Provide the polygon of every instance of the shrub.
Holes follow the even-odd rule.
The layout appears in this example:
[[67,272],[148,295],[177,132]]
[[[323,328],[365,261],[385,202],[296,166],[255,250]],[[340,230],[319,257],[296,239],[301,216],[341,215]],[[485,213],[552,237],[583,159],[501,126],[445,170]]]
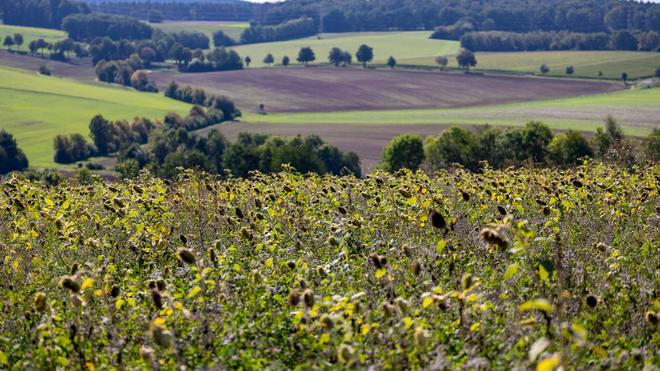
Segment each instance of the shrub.
[[385,171],[394,172],[400,169],[405,168],[413,170],[417,170],[425,159],[424,148],[424,143],[422,139],[419,135],[411,134],[401,134],[390,141],[384,149],[382,159],[381,166]]
[[12,171],[21,171],[27,169],[29,164],[28,160],[23,151],[19,148],[13,135],[2,129],[0,129],[0,175],[8,173]]

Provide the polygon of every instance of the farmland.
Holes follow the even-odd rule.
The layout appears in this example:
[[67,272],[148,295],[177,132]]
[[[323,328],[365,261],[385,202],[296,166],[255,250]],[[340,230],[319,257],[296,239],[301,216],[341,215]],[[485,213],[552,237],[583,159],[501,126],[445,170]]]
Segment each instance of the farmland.
[[374,48],[374,63],[385,63],[390,56],[397,58],[432,58],[439,55],[454,55],[459,49],[459,43],[455,41],[433,40],[429,38],[429,31],[417,31],[413,32],[382,32],[323,34],[320,40],[317,36],[289,41],[244,45],[233,47],[243,57],[250,56],[252,61],[251,67],[264,67],[263,59],[269,53],[273,54],[276,63],[280,63],[281,59],[286,55],[291,59],[291,63],[295,63],[300,47],[312,47],[315,52],[317,63],[326,63],[330,49],[336,47],[354,54],[362,44],[366,44]]
[[239,40],[243,30],[249,27],[248,22],[222,22],[200,21],[191,22],[187,21],[169,21],[161,23],[151,24],[152,27],[168,32],[175,32],[186,31],[190,32],[194,31],[206,34],[212,42],[212,36],[215,31],[223,31],[229,36],[236,40]]
[[200,74],[181,74],[169,72],[156,72],[151,76],[162,88],[172,80],[182,85],[199,86],[214,92],[231,96],[244,111],[255,112],[260,104],[264,104],[267,112],[322,112],[327,111],[420,108],[444,108],[506,103],[601,93],[622,89],[624,85],[611,83],[489,75],[468,75],[452,73],[398,70],[366,70],[359,68],[308,67],[291,67],[287,68],[270,68]]
[[604,117],[609,114],[619,118],[630,134],[644,135],[660,124],[660,89],[631,90],[602,94],[560,99],[551,99],[532,102],[461,108],[363,111],[286,113],[275,113],[266,115],[252,114],[242,118],[249,122],[304,124],[484,124],[511,126],[520,126],[531,120],[539,120],[556,129],[574,129],[586,131],[593,131],[600,126]]
[[[573,77],[599,78],[599,72],[603,72],[602,78],[613,79],[620,79],[623,72],[627,72],[630,78],[636,78],[652,76],[657,68],[660,67],[660,53],[648,52],[613,51],[544,51],[542,52],[511,52],[491,53],[481,52],[476,54],[478,63],[476,69],[481,70],[502,71],[541,74],[539,70],[542,64],[546,64],[549,68],[548,76],[567,76],[565,72],[567,66],[572,65],[575,70]],[[428,57],[423,58],[407,58],[399,60],[401,64],[435,66],[435,59]],[[457,67],[455,58],[450,58],[449,67]]]
[[53,139],[57,134],[80,133],[87,133],[90,119],[98,113],[112,119],[130,119],[137,116],[160,118],[170,111],[184,113],[189,110],[189,105],[166,98],[161,95],[140,93],[126,88],[84,84],[72,80],[42,76],[0,66],[0,120],[2,128],[14,134],[30,161],[30,165],[36,167],[53,167]]
[[[0,24],[0,39],[3,40],[7,36],[12,36],[17,33],[23,34],[24,40],[24,44],[17,50],[28,51],[28,44],[32,41],[40,38],[51,43],[67,38],[66,33],[62,31],[42,28],[25,27]],[[16,50],[16,47],[12,48]]]
[[658,364],[657,319],[660,303],[652,292],[657,285],[658,166],[648,166],[642,171],[592,164],[568,170],[525,169],[476,173],[443,171],[430,177],[420,172],[394,176],[380,173],[361,179],[285,173],[222,181],[190,172],[171,183],[153,177],[120,184],[63,185],[51,188],[13,178],[0,186],[0,247],[5,263],[1,265],[0,363],[12,369],[41,369],[56,365],[73,368],[162,369],[280,369],[371,368],[383,369],[466,368],[519,369],[590,368],[641,369]]

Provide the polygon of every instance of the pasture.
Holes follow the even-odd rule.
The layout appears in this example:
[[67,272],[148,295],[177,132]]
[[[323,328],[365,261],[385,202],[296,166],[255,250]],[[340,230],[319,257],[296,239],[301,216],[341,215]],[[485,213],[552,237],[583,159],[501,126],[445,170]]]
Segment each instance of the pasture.
[[251,67],[265,67],[263,60],[269,52],[274,55],[276,63],[280,64],[283,57],[288,56],[291,60],[291,64],[297,64],[296,60],[299,50],[303,47],[310,47],[314,50],[316,57],[315,63],[328,63],[328,53],[334,47],[349,51],[353,56],[354,63],[358,62],[354,55],[360,45],[366,44],[374,48],[374,63],[385,63],[389,57],[393,55],[396,59],[415,58],[433,58],[440,55],[454,55],[459,49],[458,41],[430,40],[428,31],[415,31],[413,32],[378,32],[323,34],[320,39],[316,36],[288,41],[252,44],[233,47],[244,59],[248,55],[252,60]]
[[[576,72],[571,76],[585,78],[599,78],[599,71],[603,74],[600,78],[615,79],[620,79],[623,72],[628,73],[630,79],[652,76],[656,69],[660,67],[660,53],[648,52],[620,51],[543,51],[539,52],[484,52],[476,53],[478,63],[476,70],[504,71],[511,72],[541,74],[539,66],[546,64],[550,69],[547,76],[567,76],[565,72],[567,66],[572,65]],[[400,60],[400,64],[436,66],[434,58],[428,57],[421,58],[408,58]],[[449,58],[449,67],[458,68],[456,58]]]
[[191,85],[231,97],[244,112],[256,112],[260,103],[264,104],[267,112],[329,112],[351,110],[382,110],[424,108],[446,108],[497,104],[600,93],[622,89],[624,85],[604,82],[494,75],[486,75],[403,70],[366,70],[361,68],[305,67],[249,69],[236,71],[196,74],[182,74],[170,71],[156,71],[150,76],[161,88],[173,80],[182,85]]
[[117,86],[102,86],[85,84],[71,80],[44,76],[0,66],[0,128],[11,132],[16,138],[20,147],[25,151],[32,167],[54,167],[53,156],[53,138],[58,134],[80,133],[87,136],[89,121],[95,114],[101,114],[110,119],[130,119],[137,116],[160,118],[171,111],[183,114],[187,112],[190,106],[180,102],[166,98],[159,94],[148,94]]
[[[17,33],[23,34],[24,41],[22,46],[17,49],[21,51],[29,51],[28,46],[31,41],[41,38],[50,43],[65,39],[68,35],[63,31],[50,29],[30,27],[17,26],[0,24],[0,39],[3,40],[7,36],[12,36]],[[17,46],[13,46],[12,49],[16,50]]]
[[249,22],[233,22],[195,21],[167,21],[162,23],[149,24],[153,27],[162,30],[166,32],[195,31],[203,33],[207,35],[211,41],[211,45],[213,43],[212,34],[217,31],[224,31],[229,36],[238,41],[244,29],[249,27]]

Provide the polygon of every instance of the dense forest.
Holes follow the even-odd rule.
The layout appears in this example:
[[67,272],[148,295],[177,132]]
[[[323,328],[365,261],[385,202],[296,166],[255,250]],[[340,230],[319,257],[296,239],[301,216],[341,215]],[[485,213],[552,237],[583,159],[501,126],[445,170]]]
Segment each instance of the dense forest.
[[0,13],[2,13],[2,20],[4,24],[54,28],[59,28],[64,18],[72,14],[81,13],[89,13],[89,9],[87,5],[82,2],[69,0],[52,0],[48,1],[38,0],[0,0]]
[[324,32],[339,32],[398,29],[404,30],[421,29],[432,29],[438,26],[454,24],[460,20],[469,20],[476,30],[486,31],[495,30],[520,32],[539,31],[603,32],[621,29],[660,30],[660,5],[616,0],[589,0],[573,1],[551,0],[499,0],[483,1],[461,0],[372,0],[368,1],[342,0],[290,0],[282,3],[262,5],[243,3],[220,4],[172,2],[162,3],[105,2],[92,5],[93,10],[134,16],[143,19],[147,18],[149,10],[158,9],[166,19],[212,20],[252,20],[260,24],[274,25],[302,17],[312,17]]

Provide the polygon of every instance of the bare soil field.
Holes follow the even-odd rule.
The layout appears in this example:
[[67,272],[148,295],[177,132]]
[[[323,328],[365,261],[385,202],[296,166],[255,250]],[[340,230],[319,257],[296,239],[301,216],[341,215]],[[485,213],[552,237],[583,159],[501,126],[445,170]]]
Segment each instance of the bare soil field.
[[623,84],[617,83],[523,76],[469,74],[457,73],[401,70],[319,67],[276,68],[248,69],[237,71],[191,74],[183,74],[170,71],[156,71],[150,75],[160,87],[165,87],[171,80],[183,85],[190,85],[204,88],[215,93],[226,95],[235,101],[243,111],[256,112],[260,104],[264,104],[267,112],[327,112],[349,110],[372,110],[418,108],[444,108],[489,105],[603,93],[623,89]]
[[41,66],[46,66],[51,72],[53,76],[64,77],[74,79],[83,82],[93,82],[97,79],[95,73],[89,58],[74,61],[68,63],[51,60],[45,57],[43,58],[37,55],[34,56],[16,53],[11,53],[5,50],[0,50],[0,65],[25,70],[38,71]]

